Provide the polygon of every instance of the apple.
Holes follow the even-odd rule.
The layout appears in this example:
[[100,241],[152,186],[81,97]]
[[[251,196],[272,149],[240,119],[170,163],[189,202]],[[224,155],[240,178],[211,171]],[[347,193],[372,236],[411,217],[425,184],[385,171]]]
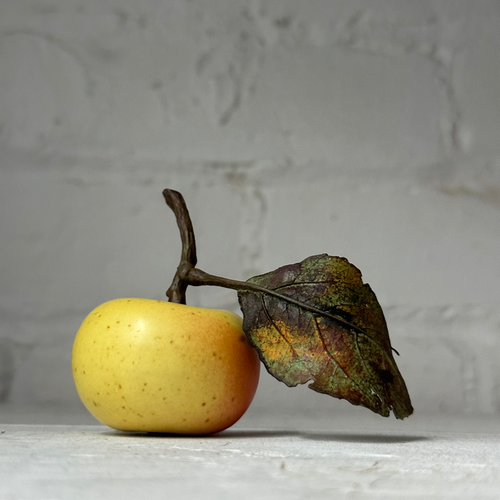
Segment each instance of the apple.
[[236,422],[247,410],[255,394],[259,379],[260,363],[257,353],[247,342],[240,317],[229,311],[201,308],[170,302],[138,298],[121,298],[104,303],[92,311],[83,322],[75,338],[72,354],[72,369],[76,388],[85,406],[100,422],[119,430],[203,435],[222,431]]

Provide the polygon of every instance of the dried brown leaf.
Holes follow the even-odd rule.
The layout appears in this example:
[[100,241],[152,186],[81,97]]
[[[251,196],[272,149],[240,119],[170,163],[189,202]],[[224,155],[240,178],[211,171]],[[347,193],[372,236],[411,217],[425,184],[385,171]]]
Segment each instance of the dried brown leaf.
[[397,418],[405,418],[413,412],[407,388],[394,360],[384,315],[375,295],[368,284],[363,284],[360,271],[345,259],[324,254],[310,257],[299,263],[285,266],[271,272],[251,278],[248,282],[269,291],[244,290],[237,292],[244,318],[243,327],[251,344],[256,348],[269,373],[290,387],[312,381],[309,387],[314,390],[364,406],[384,416],[389,416],[391,409]]

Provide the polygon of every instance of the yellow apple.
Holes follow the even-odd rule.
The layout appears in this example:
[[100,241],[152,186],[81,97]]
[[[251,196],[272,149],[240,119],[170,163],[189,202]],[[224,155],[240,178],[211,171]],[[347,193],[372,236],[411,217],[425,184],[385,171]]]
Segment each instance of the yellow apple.
[[220,431],[234,424],[245,412],[253,399],[259,379],[260,362],[256,351],[250,347],[242,330],[241,318],[229,311],[201,308],[156,300],[133,298],[123,298],[107,302],[99,306],[86,317],[77,334],[72,351],[72,369],[77,391],[88,410],[102,423],[119,430],[196,434],[207,434]]

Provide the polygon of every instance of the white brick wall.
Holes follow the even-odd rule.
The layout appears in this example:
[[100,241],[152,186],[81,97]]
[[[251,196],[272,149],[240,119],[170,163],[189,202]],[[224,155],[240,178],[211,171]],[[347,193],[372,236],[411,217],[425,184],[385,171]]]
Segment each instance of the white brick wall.
[[[398,360],[418,412],[500,414],[500,57],[500,4],[496,1],[324,0],[300,1],[104,0],[5,0],[0,3],[0,400],[23,402],[76,402],[69,366],[72,341],[81,320],[96,304],[122,295],[162,298],[178,263],[180,244],[176,224],[160,193],[165,186],[181,190],[187,199],[197,232],[200,268],[239,280],[321,252],[346,256],[361,269],[386,311],[393,343],[402,355]],[[291,390],[264,375],[254,406],[261,409],[269,404],[329,411],[351,407],[302,388]],[[193,305],[238,309],[234,292],[208,288],[189,291],[188,298]]]

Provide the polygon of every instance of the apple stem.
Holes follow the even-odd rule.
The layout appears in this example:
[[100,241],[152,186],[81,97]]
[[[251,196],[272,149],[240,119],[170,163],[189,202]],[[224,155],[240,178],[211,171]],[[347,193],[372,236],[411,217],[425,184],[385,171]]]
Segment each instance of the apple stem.
[[172,283],[166,293],[169,301],[182,304],[186,304],[186,292],[188,285],[197,286],[217,286],[232,289],[239,291],[250,290],[269,293],[282,297],[279,294],[253,284],[211,275],[197,268],[196,269],[197,259],[195,237],[192,223],[187,206],[183,197],[179,192],[169,189],[164,189],[163,195],[167,204],[173,211],[180,231],[182,246],[181,259]]
[[186,304],[186,292],[188,284],[185,278],[191,269],[195,268],[197,260],[196,246],[194,232],[190,215],[183,197],[179,192],[165,188],[163,195],[167,204],[173,210],[180,231],[182,246],[181,260],[171,285],[166,293],[170,302]]
[[216,286],[231,289],[238,291],[254,292],[274,297],[291,304],[296,305],[303,310],[307,310],[312,313],[328,317],[337,322],[354,330],[362,333],[368,336],[364,330],[352,323],[337,315],[333,314],[287,296],[275,291],[250,282],[244,282],[221,277],[209,274],[197,268],[191,268],[186,277],[188,284],[194,286]]
[[188,285],[195,286],[216,286],[241,291],[263,293],[280,299],[286,302],[296,305],[313,313],[330,317],[336,321],[357,331],[362,331],[359,327],[338,316],[296,300],[273,290],[248,282],[239,281],[212,275],[196,268],[197,258],[194,231],[188,209],[182,195],[176,191],[165,188],[163,195],[167,204],[174,212],[181,235],[182,249],[181,260],[171,285],[166,293],[169,301],[181,304],[186,304],[186,292]]

